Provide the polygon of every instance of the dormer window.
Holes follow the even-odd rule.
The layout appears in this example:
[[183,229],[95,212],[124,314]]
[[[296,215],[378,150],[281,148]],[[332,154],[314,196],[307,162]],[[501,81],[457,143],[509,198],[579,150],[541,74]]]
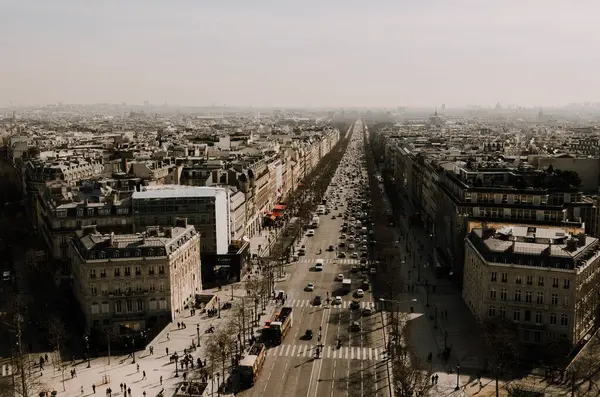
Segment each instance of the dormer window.
[[106,255],[104,251],[100,251],[99,253],[99,257],[100,259],[104,259],[106,256]]
[[87,212],[88,216],[93,216],[94,214],[94,209],[92,208],[88,208]]
[[154,252],[153,249],[148,249],[147,252],[147,256],[149,257],[154,256]]
[[66,218],[67,216],[67,210],[58,210],[57,212],[56,210],[57,217],[62,218]]
[[129,251],[125,251],[124,253],[124,257],[127,258],[131,257],[130,256],[130,252]]
[[120,256],[120,255],[119,251],[114,251],[113,254],[113,258],[119,258]]
[[140,252],[142,251],[138,249],[137,251],[136,249],[136,257],[141,257],[142,252]]
[[81,208],[77,210],[77,216],[81,217],[82,215],[83,217],[84,212],[85,211]]

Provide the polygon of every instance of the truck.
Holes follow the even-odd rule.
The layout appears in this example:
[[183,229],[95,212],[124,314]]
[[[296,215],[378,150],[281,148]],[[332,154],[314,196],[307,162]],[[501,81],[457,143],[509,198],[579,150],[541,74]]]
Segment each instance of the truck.
[[251,347],[247,356],[242,359],[236,369],[241,389],[247,389],[252,387],[257,380],[263,367],[266,355],[266,349],[264,343],[254,343]]
[[273,345],[277,345],[281,344],[286,335],[289,331],[292,326],[292,307],[283,307],[279,312],[275,314],[274,320],[269,324],[269,326],[266,337],[266,341],[267,341]]
[[320,217],[315,215],[312,219],[311,223],[311,227],[314,228],[318,228],[320,221]]
[[342,288],[344,292],[344,293],[348,293],[351,291],[351,287],[352,283],[351,284],[351,279],[343,279],[342,282]]

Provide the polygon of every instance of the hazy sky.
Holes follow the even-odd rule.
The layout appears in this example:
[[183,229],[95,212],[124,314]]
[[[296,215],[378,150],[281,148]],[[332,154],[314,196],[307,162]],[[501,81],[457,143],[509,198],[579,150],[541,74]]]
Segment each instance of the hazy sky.
[[266,106],[274,105],[315,106],[421,106],[510,103],[526,105],[561,105],[569,102],[600,101],[600,32],[597,27],[600,16],[600,0],[320,0],[209,0],[0,0],[0,107],[23,104],[122,102],[138,104],[148,100],[155,104],[211,105],[216,104]]

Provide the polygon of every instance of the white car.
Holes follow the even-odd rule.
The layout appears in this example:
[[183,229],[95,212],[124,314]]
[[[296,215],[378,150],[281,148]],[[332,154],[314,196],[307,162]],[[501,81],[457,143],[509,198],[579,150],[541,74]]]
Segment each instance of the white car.
[[314,291],[314,283],[308,283],[306,287],[306,291]]
[[342,303],[342,297],[340,296],[336,296],[333,302],[333,304],[337,305],[341,305]]
[[310,229],[309,231],[308,229],[307,236],[313,236],[315,235],[315,231],[313,229]]
[[345,233],[343,233],[342,235],[341,233],[340,239],[346,239],[346,237],[347,237]]
[[360,256],[358,254],[357,252],[353,252],[351,255],[351,258],[356,259]]
[[355,244],[352,243],[348,245],[348,247],[350,250],[354,250],[356,248]]
[[344,275],[342,274],[338,274],[337,279],[339,281],[343,281],[344,277]]
[[363,290],[361,289],[357,289],[356,293],[356,297],[364,297],[365,294]]
[[322,271],[323,269],[323,265],[319,263],[320,264],[316,264],[315,267],[315,271]]

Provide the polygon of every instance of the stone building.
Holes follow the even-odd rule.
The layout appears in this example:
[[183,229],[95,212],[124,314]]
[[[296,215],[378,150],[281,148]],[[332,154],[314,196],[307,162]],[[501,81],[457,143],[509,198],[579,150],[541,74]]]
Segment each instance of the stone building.
[[187,219],[177,219],[175,227],[148,227],[142,233],[132,234],[99,234],[93,226],[84,227],[71,241],[72,259],[73,290],[84,314],[88,328],[95,329],[105,326],[112,326],[121,334],[133,331],[141,331],[174,319],[176,312],[183,310],[202,289],[200,266],[200,237],[193,226],[187,224]]

